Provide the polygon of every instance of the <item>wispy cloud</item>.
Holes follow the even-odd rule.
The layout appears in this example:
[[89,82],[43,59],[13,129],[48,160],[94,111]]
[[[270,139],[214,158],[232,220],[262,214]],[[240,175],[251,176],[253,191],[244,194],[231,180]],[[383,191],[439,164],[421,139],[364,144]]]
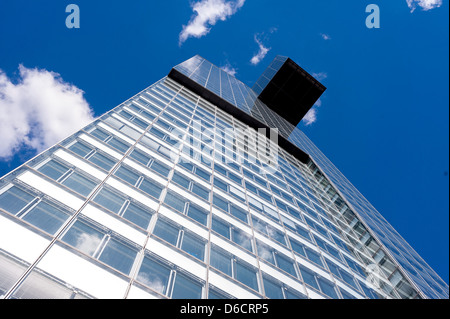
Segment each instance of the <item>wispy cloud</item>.
[[179,45],[182,45],[188,38],[192,37],[199,38],[204,36],[210,32],[212,26],[214,26],[219,20],[224,21],[228,18],[236,13],[244,4],[246,0],[237,0],[233,1],[221,0],[201,0],[192,4],[192,9],[195,13],[191,18],[188,24],[183,26],[183,28],[179,36]]
[[272,48],[268,48],[264,46],[262,42],[259,38],[259,35],[255,35],[254,38],[255,42],[258,44],[259,50],[251,59],[250,61],[253,65],[257,65],[258,64],[262,61],[270,50]]
[[443,2],[442,0],[406,0],[406,1],[408,5],[411,10],[411,12],[415,11],[415,10],[418,6],[422,8],[422,10],[427,11],[441,6]]
[[322,38],[322,39],[327,40],[331,40],[331,36],[327,34],[322,33],[320,34]]
[[93,113],[83,96],[84,92],[74,86],[63,81],[59,74],[40,69],[28,69],[20,64],[19,69],[19,80],[14,82],[0,69],[0,134],[1,138],[0,147],[0,159],[7,160],[22,149],[42,151],[76,131],[93,120]]
[[232,76],[235,76],[237,73],[237,69],[232,66],[232,65],[228,63],[220,68],[222,69],[222,70],[226,72]]
[[307,126],[311,125],[317,121],[318,108],[322,106],[322,101],[319,99],[315,104],[304,117],[302,120],[303,123]]
[[328,77],[327,73],[323,72],[318,72],[320,73],[312,73],[311,75],[316,79],[319,81],[322,81]]

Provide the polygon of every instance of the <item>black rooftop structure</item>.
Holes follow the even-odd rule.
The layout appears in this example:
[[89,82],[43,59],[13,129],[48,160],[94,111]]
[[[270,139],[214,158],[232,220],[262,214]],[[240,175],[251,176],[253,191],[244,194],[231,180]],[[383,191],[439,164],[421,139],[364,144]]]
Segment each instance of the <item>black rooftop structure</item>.
[[[295,126],[300,122],[324,92],[327,88],[288,57],[285,61],[274,75],[270,78],[265,79],[270,81],[262,88],[262,92],[259,94],[258,98],[271,109],[285,119],[290,123]],[[275,64],[273,62],[268,70]],[[272,69],[272,73],[277,69]],[[263,76],[269,72],[264,72]]]

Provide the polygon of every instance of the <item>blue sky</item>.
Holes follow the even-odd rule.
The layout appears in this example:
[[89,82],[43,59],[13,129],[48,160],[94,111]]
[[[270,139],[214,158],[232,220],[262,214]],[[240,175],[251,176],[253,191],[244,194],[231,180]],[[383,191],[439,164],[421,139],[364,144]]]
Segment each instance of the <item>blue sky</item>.
[[[238,78],[251,86],[278,53],[290,57],[309,72],[319,77],[328,89],[322,98],[312,123],[303,122],[300,126],[311,139],[437,272],[449,282],[449,100],[448,3],[437,0],[373,0],[369,1],[301,0],[207,0],[217,6],[200,6],[200,0],[152,1],[89,1],[85,0],[57,1],[28,1],[17,0],[0,2],[0,130],[3,140],[0,144],[0,177],[41,150],[92,118],[102,114],[166,75],[173,66],[198,53],[217,65],[235,71]],[[72,2],[80,7],[80,29],[68,29],[65,24],[66,16],[65,8]],[[376,3],[380,9],[380,29],[366,28],[366,5]],[[43,118],[52,125],[42,126]],[[56,106],[54,94],[61,98]],[[195,3],[200,14],[193,12]]]

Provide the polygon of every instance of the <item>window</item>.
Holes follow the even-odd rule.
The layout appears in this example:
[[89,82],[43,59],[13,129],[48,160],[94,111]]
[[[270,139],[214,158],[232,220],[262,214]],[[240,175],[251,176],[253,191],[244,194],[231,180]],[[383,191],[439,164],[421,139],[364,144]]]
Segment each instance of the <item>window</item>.
[[205,240],[199,237],[188,231],[184,230],[179,226],[174,225],[162,219],[158,219],[154,229],[153,234],[157,236],[176,247],[179,248],[194,257],[203,261],[204,260]]
[[300,271],[302,276],[305,283],[306,284],[318,290],[319,290],[319,287],[316,280],[315,274],[311,271],[303,267],[300,267]]
[[286,208],[288,209],[287,212],[291,215],[301,220],[302,220],[300,213],[291,207],[289,206]]
[[265,188],[269,187],[268,186],[266,182],[261,178],[257,176],[248,170],[246,169],[243,170],[245,176],[246,176],[252,180],[253,180]]
[[115,161],[102,154],[98,152],[97,152],[88,158],[89,161],[106,170],[106,171],[110,171],[113,166],[115,165]]
[[4,209],[4,210],[13,214],[17,214],[35,198],[34,196],[30,194],[15,186],[13,186],[6,191],[0,195],[0,208]]
[[269,225],[267,225],[268,231],[269,236],[276,241],[281,244],[285,246],[286,246],[286,240],[284,234],[273,227],[272,227]]
[[50,161],[46,163],[38,169],[38,171],[51,178],[55,180],[57,180],[63,176],[63,175],[69,171],[69,168],[62,164],[54,160],[50,160]]
[[147,229],[149,223],[153,212],[148,208],[141,207],[136,204],[125,199],[125,197],[109,190],[110,189],[104,188],[94,197],[93,201],[114,213],[143,228]]
[[62,241],[76,248],[82,252],[94,258],[98,259],[113,268],[123,273],[128,275],[137,255],[137,249],[127,244],[123,241],[113,236],[109,235],[86,222],[78,219],[71,228],[66,233],[62,238]]
[[123,153],[124,153],[128,150],[129,146],[129,145],[118,138],[117,137],[113,137],[113,138],[105,142],[117,150]]
[[[206,227],[207,223],[209,212],[204,209],[173,193],[169,191],[166,195],[165,200],[164,198],[164,203],[183,214],[186,213],[187,216],[193,219]],[[187,209],[184,208],[187,207]]]
[[297,234],[298,234],[309,241],[311,241],[310,233],[302,227],[298,225],[296,225],[296,230]]
[[177,273],[173,289],[172,296],[173,299],[201,299],[202,293],[202,284],[180,273]]
[[298,292],[291,289],[288,289],[284,291],[286,300],[287,299],[307,299],[306,296],[305,296]]
[[210,265],[215,268],[228,275],[228,276],[232,276],[232,257],[227,253],[220,250],[216,248],[212,247],[211,249],[210,260]]
[[97,128],[92,131],[89,133],[93,136],[97,138],[102,141],[105,141],[109,136],[109,134],[98,128]]
[[253,225],[256,230],[268,236],[279,243],[285,246],[286,246],[286,239],[283,233],[275,228],[271,226],[267,223],[261,220],[254,216],[252,216]]
[[232,180],[240,185],[242,184],[242,178],[241,178],[236,174],[229,171],[221,165],[215,164],[214,168],[215,170],[216,171]]
[[91,162],[99,167],[108,171],[115,165],[116,161],[103,154],[99,151],[94,149],[92,146],[88,146],[80,141],[76,141],[75,143],[68,147],[68,149]]
[[178,211],[182,213],[184,212],[184,208],[186,203],[186,200],[182,199],[178,196],[169,191],[166,195],[164,201],[164,203],[168,205]]
[[78,141],[68,147],[68,149],[82,157],[84,157],[94,150],[90,147]]
[[270,195],[266,192],[246,181],[245,184],[246,189],[257,195],[258,195],[258,197],[263,199],[269,202],[270,203],[272,203],[272,196]]
[[226,293],[218,291],[218,290],[210,288],[208,294],[208,299],[215,300],[231,299],[235,299],[232,297],[227,295]]
[[366,275],[362,268],[355,262],[352,260],[346,257],[344,257],[347,263],[350,267],[351,268],[361,275],[361,276],[365,277]]
[[232,204],[223,198],[213,193],[213,204],[217,207],[246,223],[248,223],[248,216],[247,212],[233,204]]
[[96,127],[95,129],[90,132],[91,135],[100,140],[106,143],[114,148],[119,151],[123,153],[129,148],[129,145],[121,139],[106,131],[100,128]]
[[141,265],[137,278],[137,280],[141,282],[147,286],[162,294],[167,294],[167,292],[171,270],[168,266],[164,265],[161,263],[148,256],[145,256]]
[[231,203],[231,207],[230,211],[231,215],[232,215],[245,223],[248,223],[248,214],[243,209],[239,208],[236,206],[232,204]]
[[74,172],[66,179],[62,182],[62,184],[73,190],[78,193],[84,196],[88,196],[96,186],[98,184],[78,173]]
[[192,204],[189,204],[189,207],[187,211],[187,216],[188,216],[201,224],[205,226],[207,225],[208,216],[208,212],[203,209],[196,206]]
[[368,298],[373,299],[379,299],[379,297],[374,290],[368,287],[363,283],[360,280],[359,283],[365,294]]
[[107,264],[117,270],[125,274],[129,274],[137,254],[136,250],[115,239],[110,238],[106,244],[100,256],[99,255],[99,260]]
[[280,254],[276,254],[275,257],[277,264],[278,267],[291,275],[295,277],[297,277],[297,273],[296,273],[293,261],[290,260],[286,258]]
[[228,212],[228,202],[226,201],[222,198],[215,194],[213,194],[213,204],[219,208],[227,212]]
[[235,278],[236,279],[242,283],[255,290],[258,291],[258,282],[257,278],[256,271],[243,263],[239,261],[236,261],[235,264],[236,273]]
[[242,178],[241,178],[237,175],[233,173],[229,172],[228,175],[229,178],[235,182],[239,184],[242,184]]
[[151,157],[142,151],[138,150],[139,149],[135,149],[130,153],[130,157],[134,159],[143,165],[146,166],[148,165],[151,159]]
[[266,234],[264,235],[268,235],[267,227],[267,223],[264,222],[256,217],[252,215],[252,221],[254,229],[255,229],[260,232]]
[[226,223],[219,219],[215,217],[213,217],[212,224],[212,230],[223,236],[228,239],[230,239],[230,226]]
[[203,199],[207,201],[209,200],[209,190],[208,190],[202,186],[199,185],[194,183],[193,187],[192,188],[192,192],[197,195]]
[[118,168],[114,174],[114,175],[129,183],[134,186],[137,182],[139,180],[140,174],[138,174],[134,172],[130,169],[125,166],[122,165],[119,169]]
[[0,208],[23,219],[25,221],[50,234],[55,234],[56,232],[72,214],[72,212],[56,204],[34,195],[30,192],[24,190],[15,185],[0,194]]
[[354,280],[352,276],[346,272],[340,269],[340,273],[342,278],[347,284],[351,286],[357,290],[359,290],[358,289]]
[[71,215],[69,212],[42,201],[37,205],[29,211],[26,214],[22,219],[28,222],[52,235],[56,233],[56,232]]
[[267,297],[271,299],[284,299],[283,291],[283,287],[282,284],[277,283],[274,281],[270,280],[265,277],[263,277],[264,288],[266,297]]
[[175,172],[172,178],[172,181],[185,188],[204,200],[209,201],[209,196],[210,192],[209,190],[198,183],[194,181],[189,179],[189,178],[178,172]]
[[[211,174],[205,170],[197,166],[194,171],[195,174],[200,177],[209,182],[210,182],[211,176]],[[203,165],[210,167],[211,165],[211,161],[207,156],[203,155],[201,158],[201,161]],[[209,151],[212,152],[212,150]]]
[[97,183],[88,178],[81,174],[75,171],[69,167],[58,162],[53,159],[41,166],[38,170],[40,172],[56,181],[60,181],[62,185],[64,185],[78,193],[84,196],[86,196],[90,194],[97,184]]
[[144,178],[144,179],[139,186],[139,190],[140,189],[149,195],[153,196],[154,198],[159,199],[160,196],[162,192],[163,187],[151,180]]
[[205,245],[204,241],[196,236],[193,235],[185,232],[183,236],[182,244],[181,245],[181,249],[200,260],[204,260]]
[[[119,112],[119,114],[134,124],[141,128],[145,130],[148,126],[149,124],[141,119],[130,113],[124,110],[123,110]],[[134,103],[129,106],[139,113],[142,112],[141,116],[142,115],[144,115],[147,119],[151,120],[150,121],[154,119],[155,117],[149,113],[141,110],[141,109],[136,107]]]
[[212,224],[212,230],[228,239],[230,239],[241,247],[252,252],[253,252],[252,236],[241,230],[232,226],[226,222],[216,217],[213,217]]
[[163,146],[158,142],[146,136],[144,136],[141,140],[142,144],[143,144],[148,147],[155,152],[163,156],[171,161],[172,161],[172,156],[175,156],[175,152],[174,154],[168,147]]
[[109,190],[105,188],[103,188],[95,197],[93,200],[96,203],[100,205],[117,214],[119,213],[125,202],[125,199]]
[[252,246],[252,240],[250,235],[245,232],[235,228],[233,228],[232,231],[232,241],[234,242],[243,248],[247,250],[252,252],[253,251]]
[[300,293],[284,285],[280,282],[265,275],[263,277],[263,281],[265,292],[266,297],[273,299],[306,299],[306,297]]
[[334,287],[331,283],[326,280],[322,278],[318,278],[318,282],[320,287],[320,290],[326,295],[333,299],[338,299],[338,297],[336,291]]
[[222,190],[226,192],[228,192],[228,185],[226,183],[215,177],[214,180],[214,186],[215,186]]
[[327,263],[328,267],[335,277],[342,279],[342,280],[350,286],[357,290],[359,290],[357,287],[356,283],[352,276],[341,268],[332,262],[328,260],[326,260],[326,265]]
[[148,226],[152,215],[152,214],[149,209],[145,209],[133,203],[130,203],[123,213],[122,216],[126,219],[139,226],[146,230]]
[[153,162],[148,166],[156,172],[163,176],[167,177],[169,175],[170,169],[168,166],[155,160],[153,160]]
[[357,299],[357,298],[344,290],[340,288],[339,289],[339,290],[344,300],[345,299]]
[[[181,157],[178,164],[183,167],[187,170],[207,181],[210,182],[211,176],[212,175],[205,170],[201,168],[196,164],[191,163],[187,158]],[[206,162],[205,165],[207,165]]]
[[332,256],[339,260],[343,261],[342,257],[340,255],[338,250],[334,248],[324,241],[317,236],[314,236],[314,238],[319,247],[320,247],[325,251],[329,252]]
[[338,299],[338,296],[336,292],[335,288],[333,284],[327,280],[316,274],[310,270],[303,267],[300,267],[301,274],[305,283],[310,286],[320,291],[329,297],[334,299]]
[[101,242],[102,238],[105,237],[103,233],[84,222],[79,220],[77,220],[73,226],[69,229],[62,239],[66,243],[76,248],[82,252],[90,256],[93,256]]
[[306,247],[305,248],[306,254],[308,259],[315,263],[316,264],[322,267],[324,267],[324,266],[321,259],[319,254]]
[[291,248],[292,246],[293,251],[304,257],[306,257],[305,249],[304,245],[290,238]]
[[336,244],[345,251],[350,252],[348,249],[347,245],[341,240],[334,235],[332,234],[333,239]]
[[178,237],[180,229],[166,222],[161,219],[158,219],[153,232],[155,235],[163,239],[169,243],[175,246],[177,245]]
[[275,265],[274,253],[273,249],[269,246],[263,243],[259,240],[256,240],[256,246],[258,254],[259,257],[274,265]]

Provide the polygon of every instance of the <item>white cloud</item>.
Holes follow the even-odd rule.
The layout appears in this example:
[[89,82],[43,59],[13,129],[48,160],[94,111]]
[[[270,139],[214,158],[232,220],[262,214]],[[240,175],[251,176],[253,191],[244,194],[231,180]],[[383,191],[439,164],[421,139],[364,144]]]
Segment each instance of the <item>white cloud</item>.
[[322,32],[321,37],[325,40],[331,40],[331,36],[327,34],[323,34]]
[[323,72],[318,72],[320,73],[313,73],[312,76],[319,81],[321,81],[327,78],[328,77],[327,73]]
[[415,10],[417,7],[418,6],[422,8],[422,10],[427,11],[441,6],[443,2],[441,1],[443,0],[406,0],[406,1],[408,5],[411,10],[411,12],[415,11]]
[[231,64],[227,63],[226,65],[221,67],[222,70],[226,72],[232,76],[235,76],[237,73],[237,69],[231,66]]
[[250,61],[253,65],[256,65],[260,63],[265,57],[270,50],[270,48],[265,47],[262,43],[260,39],[259,40],[258,35],[255,35],[254,38],[259,47],[259,49],[258,53],[255,54]]
[[303,123],[308,126],[316,122],[317,120],[318,108],[321,107],[322,103],[323,102],[319,99],[304,117],[302,120]]
[[195,13],[191,18],[188,25],[184,25],[179,37],[179,45],[183,44],[188,38],[192,37],[199,38],[209,33],[212,25],[213,27],[219,20],[224,21],[229,17],[235,14],[244,4],[245,0],[228,1],[224,0],[202,0],[192,4],[192,8]]
[[2,139],[0,146],[0,158],[7,159],[22,149],[30,149],[40,152],[53,145],[76,131],[93,120],[93,113],[83,96],[84,92],[74,86],[63,81],[59,74],[40,69],[28,69],[20,64],[19,69],[20,78],[14,84],[1,69],[0,72],[0,135]]

